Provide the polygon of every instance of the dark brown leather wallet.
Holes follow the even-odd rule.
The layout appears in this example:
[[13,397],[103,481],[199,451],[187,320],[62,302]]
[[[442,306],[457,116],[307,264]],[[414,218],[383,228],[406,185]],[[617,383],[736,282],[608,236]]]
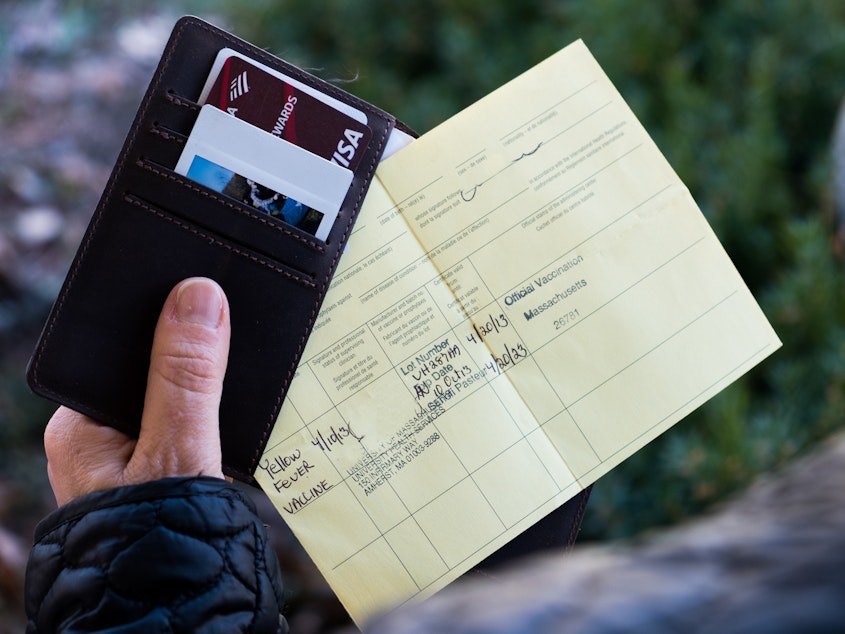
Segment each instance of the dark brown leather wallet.
[[[231,307],[232,341],[220,412],[224,471],[234,477],[249,482],[270,433],[333,274],[396,118],[197,18],[183,17],[176,25],[38,343],[28,369],[28,381],[34,392],[136,436],[140,424],[153,331],[163,302],[174,285],[184,278],[201,275],[216,280],[226,292]],[[219,50],[229,47],[366,113],[372,134],[326,243],[173,172],[200,108],[198,98]]]

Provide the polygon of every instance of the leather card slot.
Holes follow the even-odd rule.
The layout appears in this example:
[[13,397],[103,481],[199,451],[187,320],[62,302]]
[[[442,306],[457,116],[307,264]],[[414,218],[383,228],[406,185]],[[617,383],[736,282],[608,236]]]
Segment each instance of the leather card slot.
[[316,288],[315,275],[299,270],[254,252],[248,247],[216,234],[204,228],[185,221],[178,216],[159,207],[139,196],[126,192],[123,197],[123,201],[148,212],[167,222],[204,240],[217,247],[221,247],[235,254],[239,255],[276,272],[308,288]]
[[[327,245],[310,234],[259,211],[235,199],[221,194],[147,158],[141,158],[135,164],[142,172],[142,180],[135,178],[125,188],[131,192],[143,192],[143,197],[152,204],[167,209],[171,213],[260,252],[270,259],[277,260],[309,274],[320,265],[305,264],[323,259],[330,250]],[[342,210],[338,217],[345,215]]]

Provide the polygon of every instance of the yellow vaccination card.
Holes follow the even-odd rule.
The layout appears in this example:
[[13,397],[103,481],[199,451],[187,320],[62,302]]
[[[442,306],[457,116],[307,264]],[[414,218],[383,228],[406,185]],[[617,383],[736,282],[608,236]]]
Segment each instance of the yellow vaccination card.
[[376,613],[439,590],[628,457],[775,351],[781,344],[687,190],[584,45],[579,40],[381,162],[255,477],[359,624]]

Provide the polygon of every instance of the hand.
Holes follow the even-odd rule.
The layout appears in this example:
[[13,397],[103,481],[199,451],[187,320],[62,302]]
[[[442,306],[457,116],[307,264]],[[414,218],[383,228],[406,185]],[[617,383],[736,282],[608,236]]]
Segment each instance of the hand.
[[204,278],[192,278],[177,284],[166,300],[155,331],[147,388],[139,436],[137,440],[62,406],[50,420],[45,431],[45,450],[48,461],[48,474],[57,502],[61,505],[91,492],[168,477],[205,475],[223,478],[219,431],[219,406],[228,354],[230,332],[229,309],[225,295],[217,284]]

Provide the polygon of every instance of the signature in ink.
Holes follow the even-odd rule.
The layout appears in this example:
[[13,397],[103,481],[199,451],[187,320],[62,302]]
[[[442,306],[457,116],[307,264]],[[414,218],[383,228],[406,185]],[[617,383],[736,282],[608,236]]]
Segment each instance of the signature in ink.
[[470,202],[475,198],[478,191],[482,186],[503,172],[509,167],[523,159],[536,153],[543,144],[542,140],[533,150],[523,153],[503,168],[486,180],[466,190],[460,190],[460,195],[463,202]]

